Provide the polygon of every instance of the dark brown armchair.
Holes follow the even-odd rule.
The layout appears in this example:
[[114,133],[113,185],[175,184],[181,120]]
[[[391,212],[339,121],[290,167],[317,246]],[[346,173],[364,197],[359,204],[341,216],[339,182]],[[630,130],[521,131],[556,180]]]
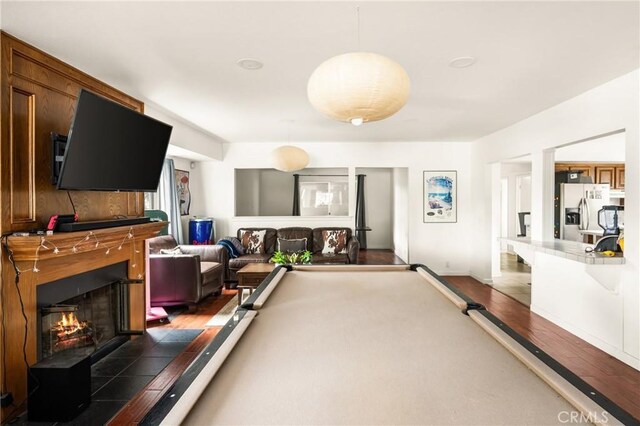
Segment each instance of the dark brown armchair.
[[[226,277],[228,261],[228,255],[225,247],[209,245],[178,245],[172,235],[153,237],[147,241],[149,260],[149,270],[148,270],[151,306],[189,305],[191,308],[203,298],[211,294],[220,294]],[[162,253],[161,250],[171,250],[176,248],[180,249],[174,253]]]

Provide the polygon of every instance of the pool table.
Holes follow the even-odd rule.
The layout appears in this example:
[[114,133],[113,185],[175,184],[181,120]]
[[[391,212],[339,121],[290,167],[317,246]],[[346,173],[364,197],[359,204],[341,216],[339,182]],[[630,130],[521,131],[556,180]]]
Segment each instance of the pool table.
[[363,266],[351,265],[276,267],[199,357],[143,420],[143,424],[323,424],[342,425],[367,424],[566,424],[570,416],[616,424],[626,420],[624,412],[565,370],[540,350],[522,338],[424,265]]

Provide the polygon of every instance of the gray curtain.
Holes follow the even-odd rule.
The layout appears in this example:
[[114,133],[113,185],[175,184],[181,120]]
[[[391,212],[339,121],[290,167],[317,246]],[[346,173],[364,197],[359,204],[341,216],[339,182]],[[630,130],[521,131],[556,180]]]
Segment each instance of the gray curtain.
[[300,204],[299,183],[299,176],[298,174],[294,174],[294,176],[293,203],[292,216],[300,216]]
[[365,249],[367,248],[367,243],[365,209],[365,197],[364,184],[366,175],[357,175],[357,179],[356,210],[356,221],[355,225],[356,229],[356,236],[360,244],[360,248]]
[[178,244],[182,244],[184,240],[183,235],[179,201],[175,176],[175,167],[172,159],[165,159],[158,189],[159,209],[167,213],[169,223],[168,232],[174,237]]

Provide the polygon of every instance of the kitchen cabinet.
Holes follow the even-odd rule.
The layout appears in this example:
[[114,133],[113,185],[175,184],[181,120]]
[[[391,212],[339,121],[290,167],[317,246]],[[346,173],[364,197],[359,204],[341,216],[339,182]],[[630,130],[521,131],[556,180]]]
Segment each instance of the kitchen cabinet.
[[618,167],[616,168],[615,177],[615,184],[614,188],[617,189],[624,189],[625,187],[625,168],[623,167]]
[[604,184],[610,184],[612,188],[616,188],[615,181],[615,167],[609,166],[596,166],[595,169],[595,183]]
[[555,172],[564,171],[581,171],[583,176],[594,177],[595,173],[594,172],[594,167],[589,165],[582,164],[562,163],[555,163]]
[[593,178],[593,183],[600,184],[609,184],[612,189],[619,189],[624,190],[625,174],[625,168],[624,164],[582,163],[555,163],[555,171],[582,171],[582,176],[587,176]]

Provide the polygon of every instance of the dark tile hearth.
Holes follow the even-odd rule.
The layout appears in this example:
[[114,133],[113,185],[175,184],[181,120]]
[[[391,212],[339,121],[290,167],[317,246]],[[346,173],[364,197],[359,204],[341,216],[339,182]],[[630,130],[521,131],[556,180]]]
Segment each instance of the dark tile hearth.
[[150,375],[154,376],[158,374],[172,361],[174,357],[141,357],[123,371],[119,376],[143,376]]
[[190,342],[194,340],[203,330],[197,329],[192,330],[188,329],[177,329],[175,330],[171,330],[167,336],[162,339],[162,342]]
[[112,380],[112,377],[99,377],[93,376],[91,379],[91,391],[92,395],[98,390],[111,380]]
[[118,412],[126,403],[126,401],[92,401],[90,407],[82,413],[71,422],[65,423],[58,423],[59,425],[63,424],[76,426],[102,426]]
[[150,328],[145,335],[134,337],[91,367],[92,402],[78,417],[71,422],[29,422],[25,412],[11,424],[22,425],[103,425],[110,419],[132,398],[152,380],[204,330],[200,329],[170,329]]
[[91,373],[92,377],[113,377],[117,375],[131,364],[137,359],[135,358],[119,358],[108,356],[103,359],[92,366]]
[[156,375],[147,375],[145,376],[119,376],[115,377],[93,395],[92,396],[92,401],[121,401],[126,402],[129,400],[153,379]]
[[143,356],[148,357],[172,357],[172,358],[176,356],[185,349],[189,342],[166,342],[162,341],[149,350],[144,352]]

